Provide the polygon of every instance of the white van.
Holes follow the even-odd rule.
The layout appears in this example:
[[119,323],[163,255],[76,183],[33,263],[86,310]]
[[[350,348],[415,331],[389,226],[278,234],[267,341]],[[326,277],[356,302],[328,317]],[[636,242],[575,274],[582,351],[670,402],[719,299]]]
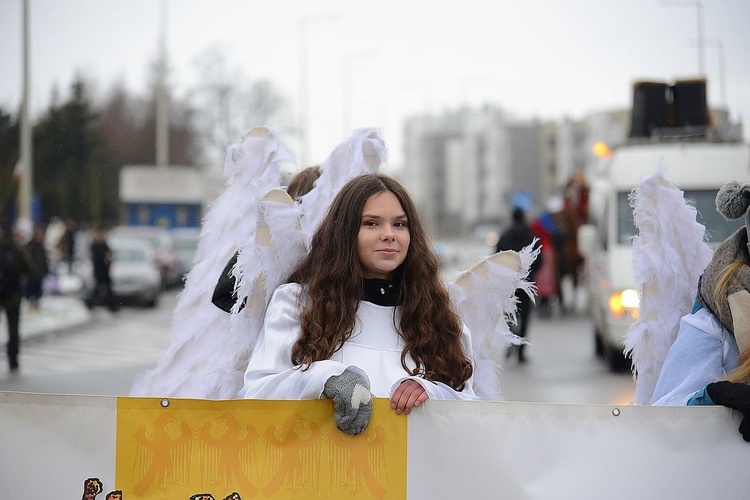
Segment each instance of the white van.
[[578,234],[579,250],[586,260],[585,269],[589,311],[594,327],[595,346],[596,354],[605,358],[613,370],[620,371],[630,366],[623,353],[625,339],[628,329],[639,313],[639,299],[635,289],[632,261],[632,237],[637,234],[628,197],[642,178],[655,172],[661,160],[666,164],[666,178],[680,188],[698,210],[698,222],[706,226],[711,243],[715,245],[721,242],[742,224],[741,220],[727,222],[715,209],[715,196],[720,187],[730,181],[750,182],[750,150],[747,144],[736,142],[675,141],[671,142],[648,142],[628,144],[616,149],[600,174],[591,182],[589,208],[591,223],[581,227]]

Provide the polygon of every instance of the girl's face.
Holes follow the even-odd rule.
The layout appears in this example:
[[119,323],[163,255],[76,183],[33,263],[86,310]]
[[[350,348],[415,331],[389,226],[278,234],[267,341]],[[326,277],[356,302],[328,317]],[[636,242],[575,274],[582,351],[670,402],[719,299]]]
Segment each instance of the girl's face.
[[359,259],[365,278],[372,278],[389,279],[395,269],[403,263],[407,255],[410,242],[410,235],[407,217],[397,197],[391,191],[385,191],[371,196],[364,205],[357,240],[357,250]]

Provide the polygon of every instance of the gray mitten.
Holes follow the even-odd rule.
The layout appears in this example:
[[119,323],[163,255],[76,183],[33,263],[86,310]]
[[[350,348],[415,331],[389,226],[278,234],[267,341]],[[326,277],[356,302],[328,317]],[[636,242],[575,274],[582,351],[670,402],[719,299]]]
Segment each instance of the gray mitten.
[[347,369],[340,375],[330,377],[325,384],[323,394],[326,398],[333,400],[334,406],[334,420],[338,428],[346,434],[355,435],[364,431],[369,423],[372,412],[372,396],[362,376],[355,372]]

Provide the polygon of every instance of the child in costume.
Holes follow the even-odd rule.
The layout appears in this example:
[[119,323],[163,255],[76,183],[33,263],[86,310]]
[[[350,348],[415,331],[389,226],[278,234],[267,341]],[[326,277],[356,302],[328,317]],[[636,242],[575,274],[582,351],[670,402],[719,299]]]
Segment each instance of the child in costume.
[[750,255],[748,247],[748,230],[750,226],[750,185],[731,182],[718,191],[716,202],[717,209],[726,219],[738,219],[744,215],[745,225],[719,245],[699,282],[697,299],[693,312],[682,318],[678,334],[668,353],[653,392],[652,405],[723,405],[742,412],[744,417],[739,429],[745,440],[750,441],[750,374]]
[[372,410],[372,396],[390,398],[392,408],[399,414],[407,414],[428,399],[478,399],[474,392],[471,335],[454,310],[446,287],[440,279],[438,260],[431,250],[416,208],[404,188],[392,178],[381,174],[366,174],[354,178],[341,189],[313,237],[308,254],[286,283],[275,290],[266,312],[264,324],[246,371],[240,396],[245,398],[298,399],[328,398],[333,400],[336,426],[347,434],[359,434],[367,428]]

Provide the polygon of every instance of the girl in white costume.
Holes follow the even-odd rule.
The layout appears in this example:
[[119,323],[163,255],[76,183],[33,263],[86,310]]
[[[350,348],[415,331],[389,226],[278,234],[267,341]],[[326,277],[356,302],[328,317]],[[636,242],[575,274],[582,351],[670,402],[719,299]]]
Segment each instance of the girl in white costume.
[[309,253],[284,285],[277,288],[268,306],[263,327],[246,371],[240,397],[278,399],[315,399],[325,397],[333,400],[336,425],[344,432],[355,435],[365,430],[371,416],[372,396],[390,398],[392,409],[398,414],[407,414],[428,399],[477,399],[473,389],[473,370],[470,334],[454,311],[447,289],[439,278],[439,264],[430,247],[414,204],[404,188],[392,178],[381,174],[366,174],[353,179],[341,189],[313,237]]
[[722,405],[740,411],[744,417],[739,429],[746,441],[750,441],[750,342],[750,254],[748,246],[748,231],[750,224],[750,186],[733,182],[724,186],[717,195],[717,210],[728,219],[736,219],[744,215],[745,224],[718,247],[700,280],[696,305],[692,313],[682,318],[678,334],[665,360],[653,393],[652,405]]

